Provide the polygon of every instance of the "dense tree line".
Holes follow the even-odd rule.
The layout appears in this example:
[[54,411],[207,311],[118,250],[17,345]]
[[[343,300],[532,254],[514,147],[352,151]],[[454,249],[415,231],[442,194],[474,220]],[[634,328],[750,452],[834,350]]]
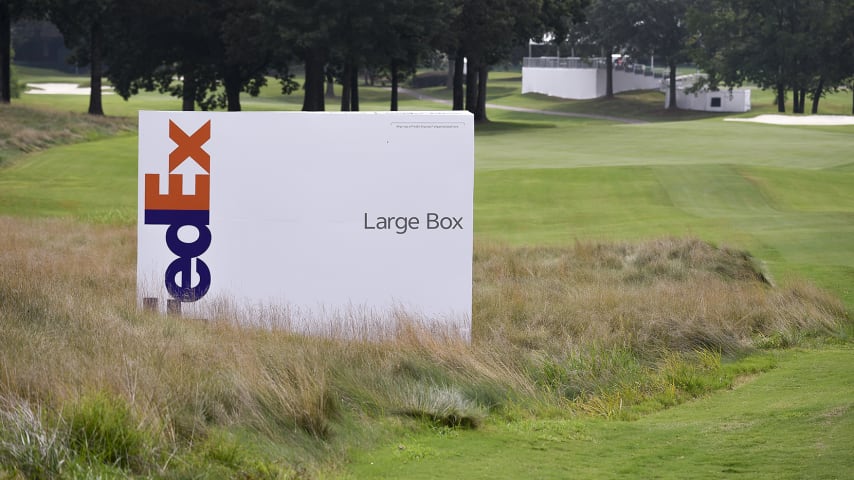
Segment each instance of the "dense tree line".
[[[0,7],[0,29],[8,34],[11,18],[45,18],[56,24],[73,54],[72,61],[91,70],[90,114],[103,114],[100,96],[101,78],[108,78],[118,94],[126,98],[143,90],[159,90],[182,98],[182,109],[226,107],[230,110],[240,110],[240,92],[256,94],[269,76],[278,77],[284,93],[292,93],[298,86],[289,70],[290,64],[303,66],[303,110],[326,110],[327,85],[336,81],[342,84],[341,110],[359,110],[359,71],[386,71],[391,81],[390,108],[395,111],[400,78],[413,71],[421,58],[434,52],[444,52],[458,66],[454,108],[471,110],[479,120],[485,120],[486,83],[489,67],[507,56],[511,48],[549,30],[566,31],[568,25],[580,18],[587,0],[163,0],[2,0]],[[468,58],[467,82],[463,82],[462,58]],[[0,37],[0,49],[8,53],[8,38]]]
[[470,110],[478,121],[486,120],[486,87],[490,67],[507,58],[513,48],[548,34],[558,44],[570,37],[596,47],[608,64],[608,96],[613,95],[610,60],[612,52],[663,58],[669,68],[670,86],[675,91],[677,64],[692,60],[708,73],[708,83],[712,88],[737,86],[747,81],[776,91],[780,110],[784,112],[786,92],[792,92],[795,112],[803,112],[806,97],[812,98],[814,112],[823,93],[854,81],[854,0],[707,0],[151,0],[0,0],[0,93],[4,102],[9,102],[9,22],[19,18],[46,18],[58,26],[76,64],[91,68],[90,114],[103,114],[100,96],[102,78],[107,78],[124,99],[143,90],[156,90],[180,97],[183,110],[221,108],[240,110],[240,93],[257,94],[271,76],[278,79],[285,94],[300,88],[288,66],[302,66],[303,111],[330,109],[330,85],[341,83],[340,110],[359,110],[359,71],[385,72],[391,82],[390,109],[397,110],[399,81],[426,57],[440,51],[452,66],[453,108]]
[[[612,52],[627,53],[643,57],[650,56],[663,57],[669,69],[671,108],[675,108],[676,66],[682,62],[694,62],[708,75],[706,80],[697,87],[730,88],[747,83],[775,90],[778,110],[784,113],[787,92],[792,92],[794,113],[804,113],[806,97],[812,98],[812,112],[817,113],[819,99],[827,92],[847,85],[854,88],[854,0],[628,0],[593,0],[587,11],[587,21],[578,27],[582,36],[601,47],[608,63]],[[608,78],[607,96],[613,95],[611,79]]]
[[784,2],[768,0],[712,0],[704,3],[704,7],[691,9],[688,19],[696,33],[688,46],[697,62],[709,75],[710,82],[714,87],[719,84],[730,87],[747,82],[776,91],[778,111],[785,112],[786,92],[792,92],[793,113],[804,113],[807,96],[812,99],[812,114],[817,112],[819,100],[826,92],[854,82],[854,0],[791,0]]

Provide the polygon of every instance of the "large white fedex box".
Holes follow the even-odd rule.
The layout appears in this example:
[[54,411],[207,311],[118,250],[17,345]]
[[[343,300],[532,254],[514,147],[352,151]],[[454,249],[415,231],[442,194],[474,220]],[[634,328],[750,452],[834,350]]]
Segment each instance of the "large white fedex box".
[[138,298],[159,300],[161,310],[168,300],[179,302],[184,311],[207,318],[220,312],[243,313],[243,322],[278,311],[284,323],[299,331],[331,331],[344,319],[357,329],[361,320],[380,323],[401,313],[455,329],[468,337],[471,318],[473,218],[473,118],[466,112],[390,112],[316,113],[294,112],[139,112]]

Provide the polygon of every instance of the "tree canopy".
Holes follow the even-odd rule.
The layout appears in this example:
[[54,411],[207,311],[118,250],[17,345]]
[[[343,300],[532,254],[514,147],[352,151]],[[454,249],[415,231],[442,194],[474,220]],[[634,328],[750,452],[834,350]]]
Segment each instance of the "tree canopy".
[[710,83],[714,88],[721,84],[730,88],[750,81],[762,88],[770,88],[776,90],[778,111],[785,112],[786,91],[793,91],[793,113],[804,113],[806,95],[813,97],[813,113],[817,110],[818,101],[826,90],[841,86],[845,79],[854,75],[853,37],[854,0],[794,0],[786,3],[767,0],[714,0],[691,10],[688,21],[696,33],[689,44],[694,58],[702,69],[708,73]]
[[677,64],[694,60],[707,74],[711,88],[738,86],[746,82],[777,90],[778,106],[783,111],[787,92],[793,92],[794,112],[804,112],[805,97],[812,97],[814,112],[823,93],[854,81],[854,0],[793,0],[789,2],[766,0],[436,0],[3,0],[0,5],[0,91],[3,101],[9,102],[10,22],[23,17],[49,18],[62,32],[75,64],[91,68],[90,114],[104,114],[100,99],[101,77],[106,77],[125,100],[141,90],[159,90],[181,98],[182,109],[241,108],[240,94],[257,95],[270,76],[280,79],[283,93],[292,93],[298,86],[290,71],[293,64],[303,71],[303,110],[325,110],[328,87],[336,80],[342,84],[341,110],[359,110],[359,71],[386,72],[391,82],[390,109],[397,109],[398,82],[423,59],[441,51],[453,68],[453,109],[469,109],[478,121],[486,121],[486,88],[489,70],[531,39],[563,42],[570,36],[583,39],[606,58],[610,82],[612,52],[663,57],[670,71],[671,98],[675,98]]

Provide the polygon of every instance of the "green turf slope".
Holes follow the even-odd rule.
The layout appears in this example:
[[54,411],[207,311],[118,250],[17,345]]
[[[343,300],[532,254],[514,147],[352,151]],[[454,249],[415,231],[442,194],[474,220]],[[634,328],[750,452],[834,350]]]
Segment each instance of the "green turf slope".
[[730,390],[630,422],[619,422],[589,419],[569,420],[540,420],[489,425],[481,432],[450,432],[441,430],[405,436],[380,449],[359,455],[349,470],[350,478],[465,478],[469,479],[646,478],[676,479],[699,478],[787,479],[792,478],[846,478],[854,468],[854,372],[854,349],[840,349],[781,353],[777,368]]

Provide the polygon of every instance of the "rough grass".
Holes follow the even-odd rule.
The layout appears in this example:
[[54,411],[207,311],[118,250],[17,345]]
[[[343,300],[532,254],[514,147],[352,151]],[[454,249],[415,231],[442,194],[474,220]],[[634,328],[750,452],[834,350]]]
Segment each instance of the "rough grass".
[[[250,470],[249,479],[300,473],[300,462],[328,462],[345,448],[337,439],[351,438],[373,423],[415,417],[431,424],[476,427],[489,415],[507,416],[591,414],[608,417],[624,417],[665,407],[730,384],[733,376],[722,370],[719,356],[753,350],[756,341],[776,336],[795,344],[808,335],[838,331],[846,314],[837,300],[807,285],[775,287],[766,283],[747,254],[714,247],[694,239],[666,239],[640,244],[581,244],[565,248],[515,248],[483,243],[476,247],[474,343],[429,335],[403,316],[387,338],[374,342],[301,337],[282,330],[238,327],[226,321],[204,322],[142,314],[135,307],[133,228],[84,225],[65,220],[0,218],[0,396],[3,400],[0,452],[4,467],[23,474],[36,462],[27,459],[66,455],[69,460],[54,467],[69,476],[73,470],[134,472],[147,475],[198,474],[214,462],[225,477]],[[264,442],[298,446],[274,454],[215,447],[211,440],[235,431],[253,432]]]
[[475,306],[478,318],[490,320],[474,323],[475,337],[508,339],[517,345],[538,350],[572,351],[574,345],[589,343],[610,347],[620,347],[645,355],[655,355],[664,350],[689,351],[703,348],[732,354],[748,349],[757,335],[792,335],[796,332],[826,333],[838,328],[835,321],[845,315],[844,306],[832,297],[802,283],[774,289],[746,252],[714,247],[696,239],[667,238],[643,243],[578,243],[572,248],[516,248],[482,246],[476,251]]
[[88,141],[100,138],[113,136],[120,132],[131,132],[136,130],[136,119],[120,118],[112,118],[25,107],[16,104],[0,106],[0,165],[22,154],[43,150],[56,145]]

